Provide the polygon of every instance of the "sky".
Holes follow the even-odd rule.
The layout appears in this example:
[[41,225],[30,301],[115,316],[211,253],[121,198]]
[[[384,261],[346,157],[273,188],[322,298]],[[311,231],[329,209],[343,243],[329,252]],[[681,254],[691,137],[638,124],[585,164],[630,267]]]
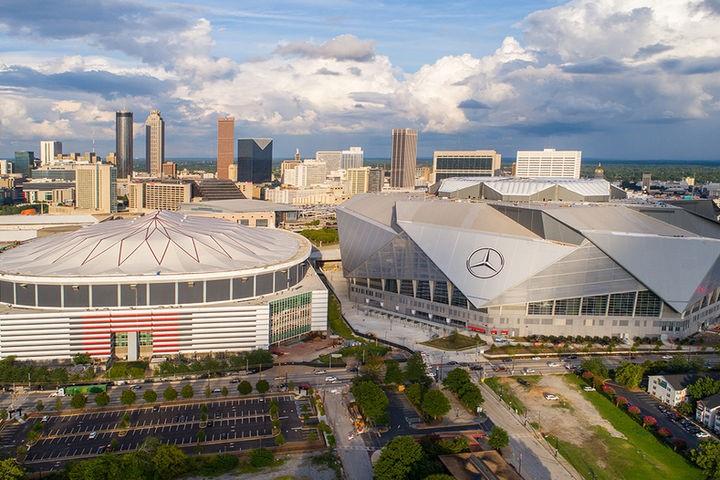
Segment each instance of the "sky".
[[418,156],[427,157],[439,149],[497,149],[508,160],[519,150],[549,148],[582,150],[585,158],[630,159],[720,159],[720,0],[572,0],[380,1],[376,0],[204,1],[65,0],[58,2],[30,0],[0,1],[0,157],[12,157],[14,150],[39,150],[39,140],[62,140],[64,151],[89,151],[94,147],[102,155],[115,149],[114,111],[125,108],[134,112],[136,158],[145,155],[144,121],[151,109],[159,109],[166,123],[166,157],[215,157],[217,117],[234,115],[237,137],[273,137],[275,159],[290,157],[298,147],[304,157],[313,157],[315,151],[361,145],[369,158],[389,157],[391,128],[416,128],[419,132]]

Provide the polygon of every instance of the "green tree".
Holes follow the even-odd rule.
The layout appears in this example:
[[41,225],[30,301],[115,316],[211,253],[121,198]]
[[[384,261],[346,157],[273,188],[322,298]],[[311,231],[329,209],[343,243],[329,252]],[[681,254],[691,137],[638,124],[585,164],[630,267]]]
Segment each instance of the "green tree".
[[259,448],[251,451],[250,456],[250,463],[253,467],[258,468],[263,468],[272,465],[275,461],[273,452],[267,449]]
[[420,354],[416,353],[408,359],[405,369],[405,377],[408,382],[413,383],[419,383],[426,387],[430,385],[432,381],[426,374],[426,366]]
[[181,477],[188,472],[190,467],[187,456],[175,445],[159,445],[156,449],[152,456],[152,462],[155,468],[155,478],[159,480],[173,480]]
[[26,478],[25,473],[23,469],[17,462],[14,458],[7,458],[7,459],[0,461],[0,479],[7,480],[20,480]]
[[455,393],[462,387],[471,381],[469,374],[467,371],[461,368],[456,368],[449,372],[443,381],[443,385],[450,390]]
[[701,441],[697,448],[691,451],[691,458],[699,468],[701,468],[707,477],[711,479],[720,479],[720,442],[713,440]]
[[134,391],[130,389],[126,389],[122,391],[121,396],[121,403],[125,405],[132,405],[136,400],[136,395]]
[[181,392],[181,396],[186,399],[192,398],[194,394],[194,391],[192,385],[188,384],[187,384],[182,387]]
[[169,386],[164,390],[163,394],[163,398],[167,401],[172,401],[176,399],[178,394],[177,395],[177,391],[171,386]]
[[455,477],[445,474],[433,474],[424,478],[424,480],[454,480]]
[[35,407],[36,411],[41,412],[43,411],[45,407],[43,402],[41,401],[43,400],[38,400],[35,405]]
[[413,478],[413,471],[424,461],[424,453],[422,447],[411,436],[398,436],[389,442],[382,450],[379,458],[374,467],[374,478],[377,480],[404,480]]
[[207,386],[204,391],[204,394],[206,398],[207,398],[211,397],[212,393],[211,387]]
[[351,389],[356,401],[366,418],[370,419],[377,424],[385,424],[388,419],[388,411],[389,401],[387,396],[383,390],[376,384],[368,380],[357,382]]
[[366,358],[366,362],[360,367],[363,374],[369,376],[374,380],[379,382],[382,378],[381,374],[384,364],[382,357],[377,355],[371,355]]
[[399,384],[403,383],[404,378],[403,373],[400,367],[398,362],[395,360],[386,360],[385,365],[386,369],[384,379],[384,383],[389,384]]
[[81,409],[85,407],[87,401],[86,396],[81,393],[75,393],[77,394],[73,395],[70,402],[72,407],[77,409]]
[[720,392],[720,380],[714,380],[713,378],[706,376],[702,376],[690,385],[688,386],[687,391],[690,396],[695,400],[699,400]]
[[642,364],[638,364],[627,362],[622,362],[615,370],[615,381],[619,384],[631,388],[635,388],[639,387],[646,369]]
[[428,415],[434,419],[438,419],[447,414],[450,410],[450,403],[449,401],[442,391],[435,389],[430,389],[424,396],[422,403],[422,410]]
[[424,392],[423,386],[417,383],[413,383],[406,388],[405,393],[409,400],[414,404],[418,406],[421,405],[422,399]]
[[509,437],[506,431],[498,426],[494,426],[492,429],[488,438],[488,443],[493,449],[499,450],[508,446],[509,444]]
[[257,391],[261,394],[262,394],[266,393],[269,389],[270,388],[269,383],[265,380],[260,380],[256,383],[255,387]]
[[581,366],[582,371],[588,371],[592,372],[596,376],[605,379],[609,377],[608,370],[600,358],[589,358],[582,361]]
[[242,395],[247,395],[251,393],[252,391],[252,386],[249,381],[244,380],[240,382],[239,381],[237,388],[238,392]]
[[108,405],[110,401],[110,399],[109,395],[105,392],[100,392],[95,395],[95,402],[99,407],[103,407]]
[[54,406],[56,411],[61,411],[63,407],[63,403],[61,398],[59,397],[57,397],[55,401],[55,405]]
[[90,364],[92,361],[91,356],[85,353],[79,353],[74,356],[73,357],[73,363],[76,365],[83,365]]
[[480,390],[477,385],[470,383],[463,388],[458,392],[458,396],[460,401],[466,409],[472,412],[477,412],[478,407],[485,401]]
[[278,433],[275,437],[275,443],[278,447],[279,446],[283,445],[286,441],[282,433]]
[[157,394],[154,390],[150,389],[147,389],[143,394],[143,398],[146,403],[152,403],[156,401],[157,399]]
[[228,388],[225,386],[223,386],[221,390],[221,395],[224,397],[228,396],[229,392]]

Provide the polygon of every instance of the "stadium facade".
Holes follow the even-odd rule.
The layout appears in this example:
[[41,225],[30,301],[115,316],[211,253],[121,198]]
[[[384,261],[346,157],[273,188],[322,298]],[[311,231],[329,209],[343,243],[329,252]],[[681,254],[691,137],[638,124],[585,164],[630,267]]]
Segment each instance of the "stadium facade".
[[368,194],[355,196],[337,208],[342,262],[351,300],[372,309],[428,323],[448,324],[490,334],[520,336],[529,334],[634,337],[684,337],[717,320],[720,313],[720,224],[673,206],[623,203],[462,201],[412,194]]
[[262,348],[327,328],[327,291],[308,262],[312,246],[304,237],[284,230],[253,228],[218,219],[188,216],[163,210],[131,220],[112,220],[89,226],[73,232],[33,240],[0,253],[0,357],[13,355],[21,359],[69,358],[78,353],[87,353],[95,357],[135,358],[176,354],[238,351]]

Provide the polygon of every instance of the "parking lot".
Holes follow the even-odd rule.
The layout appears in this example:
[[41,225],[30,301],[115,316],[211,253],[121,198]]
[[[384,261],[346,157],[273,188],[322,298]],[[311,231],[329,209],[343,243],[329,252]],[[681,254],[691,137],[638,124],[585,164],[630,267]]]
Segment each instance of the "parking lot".
[[[311,409],[309,399],[296,399],[290,395],[273,395],[264,397],[236,398],[208,401],[198,400],[182,404],[146,406],[128,409],[47,416],[41,437],[28,451],[25,462],[31,470],[46,470],[59,467],[69,460],[97,455],[109,449],[112,441],[116,446],[115,451],[125,452],[137,449],[147,437],[155,437],[167,444],[172,444],[191,451],[198,447],[198,432],[203,429],[205,437],[201,443],[203,452],[236,451],[274,445],[272,434],[272,423],[269,412],[271,399],[278,401],[281,431],[286,441],[301,441],[306,439],[308,431],[302,429],[303,404],[308,406],[305,410]],[[20,442],[35,422],[40,421],[42,417],[36,417],[16,433],[16,441]],[[202,405],[207,405],[207,420],[203,420]],[[124,417],[128,419],[127,428],[120,428]]]

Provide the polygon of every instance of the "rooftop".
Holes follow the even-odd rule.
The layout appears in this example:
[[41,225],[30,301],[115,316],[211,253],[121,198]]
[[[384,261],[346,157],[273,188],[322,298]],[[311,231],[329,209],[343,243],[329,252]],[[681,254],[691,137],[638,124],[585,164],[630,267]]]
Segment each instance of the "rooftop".
[[181,204],[180,211],[183,212],[239,213],[262,212],[272,212],[301,211],[298,207],[261,200],[247,199],[232,199],[230,200],[219,200],[185,203]]

